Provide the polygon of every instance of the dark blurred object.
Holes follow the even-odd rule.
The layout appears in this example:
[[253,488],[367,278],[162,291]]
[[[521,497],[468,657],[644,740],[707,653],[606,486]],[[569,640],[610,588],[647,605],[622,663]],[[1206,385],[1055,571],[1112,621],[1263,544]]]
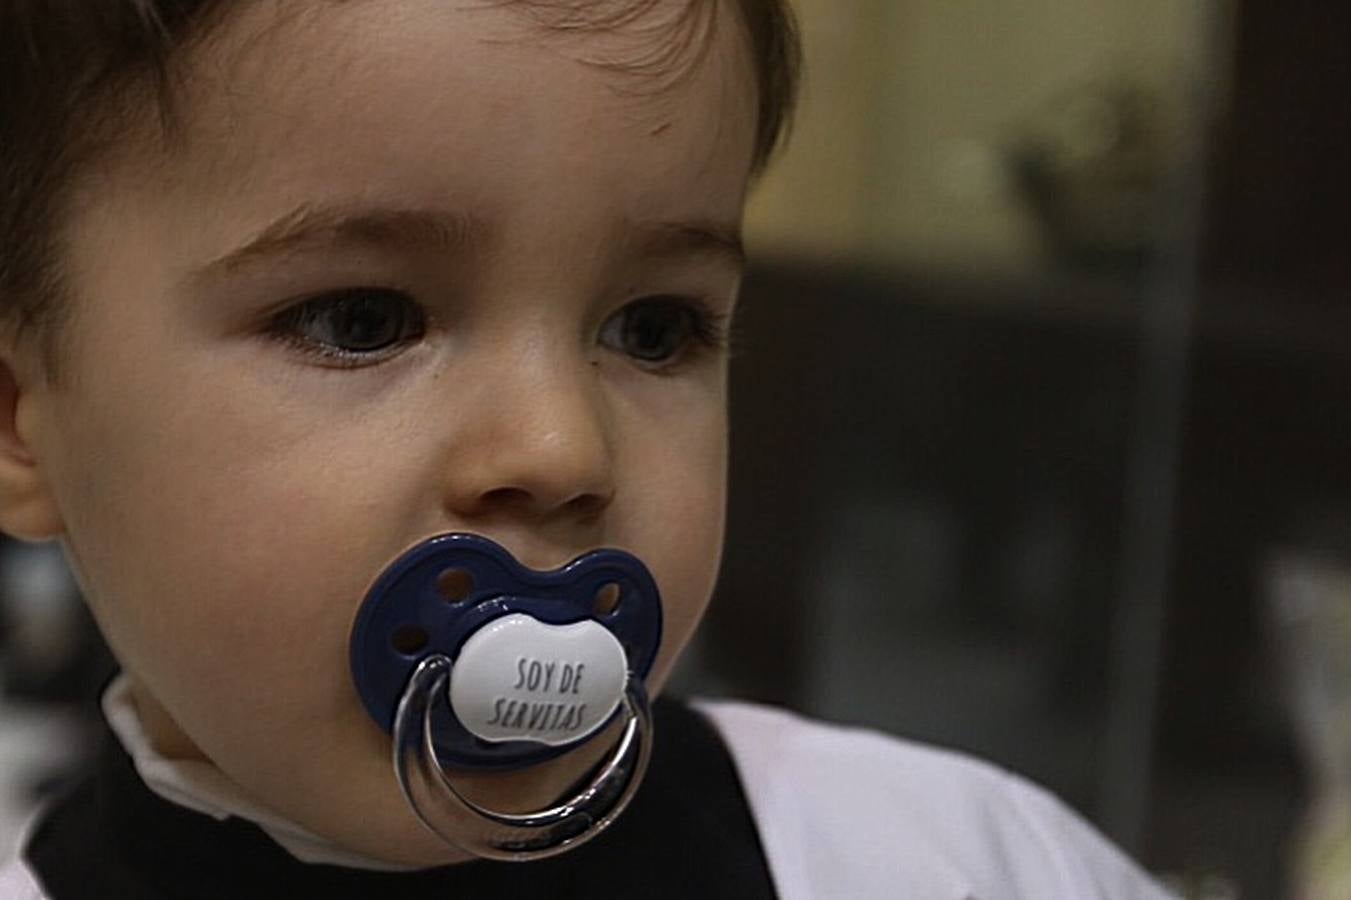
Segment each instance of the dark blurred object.
[[1273,552],[1268,567],[1268,581],[1277,641],[1287,676],[1290,712],[1308,775],[1309,797],[1301,827],[1291,849],[1296,900],[1344,900],[1351,895],[1351,549],[1351,530],[1344,528],[1335,552],[1317,542],[1297,549],[1289,547]]
[[17,702],[63,704],[76,704],[94,699],[100,687],[111,674],[113,663],[56,544],[33,545],[0,538],[0,683],[6,696]]
[[92,759],[104,729],[96,696],[113,669],[112,659],[96,629],[57,544],[30,545],[0,538],[0,857],[9,850],[22,831],[30,814],[45,800],[76,779]]
[[1214,288],[1209,302],[1224,305],[1227,292],[1237,287],[1268,292],[1273,303],[1287,308],[1295,304],[1345,310],[1351,286],[1351,258],[1345,221],[1351,190],[1351,35],[1351,5],[1324,0],[1237,0],[1229,113],[1213,143],[1213,205],[1208,216],[1206,267]]
[[1179,158],[1179,132],[1165,98],[1142,85],[1124,78],[1068,91],[1020,127],[1006,155],[1022,199],[1053,255],[1064,265],[1089,270],[1137,272],[1147,264],[1158,240],[1159,192],[1167,184]]
[[[746,284],[738,358],[733,371],[733,471],[727,559],[708,629],[704,660],[722,683],[743,694],[974,751],[1042,780],[1091,816],[1097,809],[1107,702],[1105,670],[1119,591],[1122,514],[1138,351],[1138,286],[1064,274],[1031,277],[973,271],[960,276],[781,263],[754,271]],[[1265,623],[1265,555],[1288,535],[1288,510],[1301,507],[1316,485],[1333,508],[1351,509],[1345,470],[1351,406],[1341,400],[1351,379],[1351,351],[1317,331],[1251,329],[1246,318],[1203,316],[1198,320],[1177,490],[1177,541],[1171,569],[1157,736],[1143,859],[1163,871],[1224,873],[1250,897],[1281,897],[1287,841],[1300,803],[1297,763]]]

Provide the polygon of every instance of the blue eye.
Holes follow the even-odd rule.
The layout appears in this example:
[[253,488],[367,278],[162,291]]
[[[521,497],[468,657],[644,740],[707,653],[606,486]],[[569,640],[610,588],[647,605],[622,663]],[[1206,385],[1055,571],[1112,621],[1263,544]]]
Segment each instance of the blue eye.
[[725,341],[722,328],[723,317],[714,316],[701,301],[676,297],[652,297],[633,301],[619,310],[602,325],[600,339],[602,344],[645,364],[656,365],[676,361],[685,354],[697,349],[721,346]]
[[421,307],[404,292],[389,288],[352,288],[321,295],[296,304],[279,313],[270,324],[270,331],[320,355],[349,363],[373,362],[390,355],[398,348],[422,336],[426,328],[426,319]]

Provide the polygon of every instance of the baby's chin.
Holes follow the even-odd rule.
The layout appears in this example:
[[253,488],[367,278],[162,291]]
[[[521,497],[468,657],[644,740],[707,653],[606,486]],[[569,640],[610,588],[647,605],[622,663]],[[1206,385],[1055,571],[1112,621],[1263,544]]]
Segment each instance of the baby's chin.
[[[472,861],[475,857],[432,833],[418,818],[402,794],[394,773],[389,737],[366,720],[339,723],[326,748],[297,753],[307,760],[286,762],[279,748],[221,748],[219,759],[191,737],[144,687],[132,678],[132,695],[144,728],[159,753],[170,759],[199,759],[213,763],[242,788],[249,798],[337,847],[378,864],[407,868],[430,868]],[[477,804],[506,813],[526,813],[546,808],[569,795],[612,748],[623,730],[618,721],[579,748],[559,758],[517,772],[501,773],[461,771],[450,773],[460,794]],[[242,757],[260,752],[268,761],[260,765]]]

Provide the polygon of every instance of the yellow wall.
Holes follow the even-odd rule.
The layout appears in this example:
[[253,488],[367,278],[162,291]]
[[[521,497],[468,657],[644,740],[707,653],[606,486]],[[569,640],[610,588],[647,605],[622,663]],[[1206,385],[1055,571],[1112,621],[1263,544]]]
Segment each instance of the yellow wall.
[[1199,35],[1201,0],[795,0],[807,56],[805,92],[792,142],[753,198],[747,225],[753,247],[762,252],[886,260],[950,266],[1017,264],[1040,252],[999,164],[999,147],[1025,121],[1074,88],[1125,75],[1167,92],[1185,81]]

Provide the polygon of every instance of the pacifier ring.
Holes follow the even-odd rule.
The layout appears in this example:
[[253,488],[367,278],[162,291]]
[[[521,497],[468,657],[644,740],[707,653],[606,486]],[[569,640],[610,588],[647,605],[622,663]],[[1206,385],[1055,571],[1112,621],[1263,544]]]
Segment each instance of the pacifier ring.
[[458,791],[436,754],[434,718],[446,701],[453,663],[445,654],[431,654],[419,662],[399,700],[393,724],[393,763],[402,792],[422,822],[443,840],[478,857],[507,861],[542,859],[568,851],[594,838],[618,817],[635,793],[650,760],[653,732],[651,713],[642,680],[629,673],[620,703],[626,723],[620,740],[582,790],[558,804],[535,812],[522,814],[498,812],[469,800]]

